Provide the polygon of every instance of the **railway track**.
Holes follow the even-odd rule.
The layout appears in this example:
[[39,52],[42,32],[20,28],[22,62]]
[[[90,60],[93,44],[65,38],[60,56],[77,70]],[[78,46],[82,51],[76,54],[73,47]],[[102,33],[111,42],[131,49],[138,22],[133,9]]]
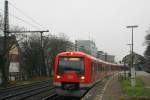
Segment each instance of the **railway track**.
[[45,92],[49,91],[55,88],[52,86],[52,83],[49,79],[48,81],[44,81],[35,83],[34,84],[22,85],[14,87],[12,87],[5,89],[0,90],[0,100],[21,100],[26,99],[31,97],[35,97],[34,96],[44,92]]
[[[39,82],[32,84],[27,85],[23,85],[15,87],[8,88],[6,89],[0,90],[0,100],[81,100],[81,98],[68,97],[66,98],[67,97],[58,96],[55,91],[55,87],[52,86],[52,82],[49,80],[50,81],[45,81]],[[86,94],[82,96],[84,96],[87,94],[85,93]]]
[[55,93],[54,93],[52,94],[51,94],[46,97],[45,97],[42,99],[40,100],[62,100],[58,98],[60,98],[60,96],[59,96]]
[[64,97],[60,96],[55,93],[53,94],[52,94],[40,100],[81,100],[81,98],[73,97]]

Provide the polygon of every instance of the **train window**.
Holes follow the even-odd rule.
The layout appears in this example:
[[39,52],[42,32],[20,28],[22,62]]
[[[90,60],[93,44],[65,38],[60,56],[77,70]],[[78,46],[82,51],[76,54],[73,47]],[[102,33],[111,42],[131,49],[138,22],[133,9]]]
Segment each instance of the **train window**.
[[95,74],[98,70],[98,65],[95,60],[94,62],[93,60],[92,64],[91,68],[92,66],[92,74]]
[[66,71],[74,71],[80,74],[84,74],[84,60],[83,62],[84,59],[83,58],[71,57],[60,57],[59,60],[58,69],[58,73],[62,74],[63,73]]
[[94,65],[95,65],[93,61],[91,64],[91,69],[92,69],[91,73],[92,77],[95,71],[95,69]]
[[92,65],[92,72],[94,73],[95,70],[94,63]]
[[104,63],[103,68],[104,73],[106,70],[106,65]]
[[102,71],[101,67],[102,69],[102,65],[100,64],[98,64],[98,71]]

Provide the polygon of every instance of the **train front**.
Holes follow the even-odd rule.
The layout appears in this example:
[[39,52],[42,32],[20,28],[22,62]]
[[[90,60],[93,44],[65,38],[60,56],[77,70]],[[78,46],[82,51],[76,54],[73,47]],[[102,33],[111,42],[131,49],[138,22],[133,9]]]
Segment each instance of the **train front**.
[[54,78],[54,84],[56,87],[56,91],[58,95],[65,96],[74,96],[79,97],[83,95],[86,91],[88,87],[85,85],[87,82],[88,78],[86,77],[87,75],[85,73],[85,61],[84,57],[83,57],[80,55],[73,52],[69,52],[67,53],[63,53],[57,56],[56,55],[55,61]]

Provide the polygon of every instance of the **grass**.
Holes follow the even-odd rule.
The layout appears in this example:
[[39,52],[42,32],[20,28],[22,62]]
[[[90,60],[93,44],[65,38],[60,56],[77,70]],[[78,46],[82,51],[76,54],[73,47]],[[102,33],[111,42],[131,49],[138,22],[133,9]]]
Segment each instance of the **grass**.
[[136,86],[135,87],[131,87],[131,80],[129,79],[125,80],[121,80],[121,84],[123,88],[123,90],[127,95],[127,96],[131,97],[135,97],[148,96],[148,93],[145,88],[143,81],[141,79],[137,78],[136,81]]

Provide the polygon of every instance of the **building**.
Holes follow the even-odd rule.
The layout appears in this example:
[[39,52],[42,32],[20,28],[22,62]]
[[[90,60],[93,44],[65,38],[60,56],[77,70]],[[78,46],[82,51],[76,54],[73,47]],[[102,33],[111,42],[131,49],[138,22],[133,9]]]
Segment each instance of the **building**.
[[14,44],[9,52],[10,64],[9,68],[10,78],[9,76],[10,80],[19,80],[20,78],[20,60],[19,62],[20,58],[19,46],[15,44]]
[[95,57],[97,56],[97,48],[95,44],[96,43],[90,40],[76,40],[75,43],[75,47],[77,51],[81,51],[86,53]]
[[113,55],[107,55],[107,61],[113,63],[115,62],[115,56]]
[[[9,36],[8,40],[10,41],[8,42],[14,43],[11,47],[9,53],[10,64],[9,69],[9,79],[12,80],[18,80],[18,79],[20,72],[20,63],[19,59],[20,55],[19,46],[16,41],[17,41],[15,36]],[[3,33],[4,32],[0,31],[0,54],[1,56],[3,52],[4,42],[4,36],[2,35]]]
[[97,58],[98,58],[105,61],[113,63],[115,62],[114,58],[115,60],[115,56],[113,55],[107,55],[109,54],[102,52],[104,51],[98,51],[97,54]]

